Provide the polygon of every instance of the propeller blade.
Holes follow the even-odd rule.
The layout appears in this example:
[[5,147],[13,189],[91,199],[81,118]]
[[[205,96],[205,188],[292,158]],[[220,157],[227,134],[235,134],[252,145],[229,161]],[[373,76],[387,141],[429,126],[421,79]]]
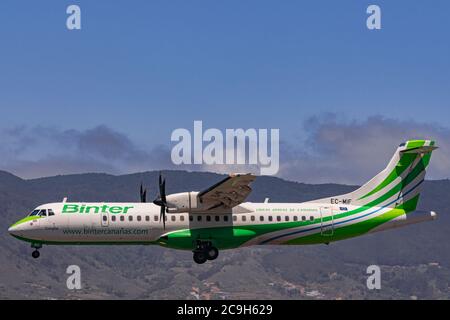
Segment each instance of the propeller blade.
[[166,199],[165,184],[165,178],[162,183],[161,190],[161,199],[163,202],[165,206],[167,206]]
[[165,231],[165,221],[166,215],[165,206],[161,206],[160,215],[160,219],[162,220],[163,224],[163,228]]
[[146,201],[146,189],[143,189],[143,186],[141,182],[140,189],[140,198],[141,202],[145,203]]
[[154,204],[159,206],[161,207],[160,212],[160,220],[162,220],[164,229],[165,229],[166,211],[167,206],[165,188],[165,179],[162,178],[162,175],[160,171],[159,178],[159,197],[156,198],[153,202]]

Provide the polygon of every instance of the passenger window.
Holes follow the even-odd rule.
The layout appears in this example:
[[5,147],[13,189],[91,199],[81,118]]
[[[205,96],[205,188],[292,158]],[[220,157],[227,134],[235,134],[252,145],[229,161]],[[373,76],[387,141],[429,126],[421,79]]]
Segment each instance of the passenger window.
[[313,221],[314,219],[314,217],[312,216],[310,216],[310,220]]
[[289,216],[285,216],[285,221],[289,221],[289,219],[290,221]]
[[116,217],[114,214],[111,218],[111,219],[114,223],[116,221]]
[[145,218],[145,219],[147,222],[150,221],[150,216],[147,215]]
[[180,217],[180,221],[184,221],[185,219],[184,215],[181,215]]
[[215,216],[215,221],[218,222],[220,221],[220,216],[218,215]]
[[273,217],[271,216],[268,217],[268,218],[271,223],[273,221]]
[[191,215],[189,215],[189,221],[193,221],[193,216]]
[[48,209],[48,216],[54,216],[55,215],[52,209]]
[[158,220],[158,216],[156,215],[154,215],[154,221],[157,222]]
[[130,222],[133,221],[133,216],[130,215],[128,218],[128,219]]
[[202,219],[202,216],[200,215],[197,216],[197,220],[199,223]]
[[120,221],[124,221],[124,216],[120,216]]
[[302,216],[302,221],[306,221],[306,217],[304,216]]
[[41,216],[45,216],[43,217],[47,216],[46,210],[44,209],[42,210],[40,210],[39,215]]
[[206,218],[207,222],[210,222],[211,220],[211,216],[207,215]]
[[233,221],[237,221],[237,216],[235,214],[233,217]]
[[255,216],[251,216],[251,221],[255,221]]
[[298,217],[296,216],[294,216],[293,219],[294,221],[298,221]]
[[228,222],[228,216],[226,215],[224,216],[223,217],[224,222]]
[[244,215],[242,215],[242,221],[245,222],[246,220],[246,216]]
[[281,221],[281,216],[277,216],[277,221]]
[[137,221],[141,221],[141,216],[139,214],[137,217]]
[[107,220],[107,216],[105,215],[104,214],[102,218],[105,223]]
[[260,221],[263,222],[264,220],[264,216],[260,216]]
[[176,220],[176,216],[174,215],[173,214],[171,218],[172,222],[175,222]]

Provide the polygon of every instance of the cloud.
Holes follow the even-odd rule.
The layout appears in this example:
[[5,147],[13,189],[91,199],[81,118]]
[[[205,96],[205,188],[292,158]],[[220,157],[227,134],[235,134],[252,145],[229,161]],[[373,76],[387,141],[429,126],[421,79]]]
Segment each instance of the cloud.
[[[280,148],[280,169],[277,176],[291,180],[310,183],[329,183],[362,184],[384,168],[400,143],[412,139],[434,139],[440,147],[433,155],[427,179],[449,178],[450,165],[450,130],[433,124],[410,121],[402,121],[375,116],[359,121],[341,119],[332,113],[307,119],[299,129],[302,134],[293,144],[293,137],[281,137]],[[259,172],[256,166],[200,165],[191,165],[175,166],[171,160],[171,145],[157,145],[150,148],[141,148],[126,135],[103,125],[87,130],[62,130],[57,128],[38,126],[34,127],[20,126],[0,131],[0,154],[0,168],[25,178],[30,178],[63,174],[98,172],[121,174],[163,169],[178,169],[196,171],[208,171],[224,173],[237,172]]]
[[294,146],[288,143],[283,143],[280,147],[281,155],[279,176],[289,179],[305,182],[322,183],[333,182],[351,184],[360,184],[366,182],[385,167],[399,144],[407,140],[416,139],[435,139],[440,147],[433,155],[427,178],[435,179],[448,178],[450,170],[450,130],[434,124],[395,120],[377,116],[373,116],[361,121],[349,121],[343,120],[333,114],[328,114],[309,118],[303,125],[306,134],[303,140]]
[[0,168],[25,178],[31,178],[51,175],[93,172],[103,172],[116,174],[167,168],[171,168],[169,147],[158,145],[149,150],[144,150],[140,148],[124,134],[103,125],[84,131],[76,130],[61,130],[56,128],[39,126],[33,127],[22,126],[4,130],[0,132],[0,136],[3,142],[0,148],[2,155],[0,162]]

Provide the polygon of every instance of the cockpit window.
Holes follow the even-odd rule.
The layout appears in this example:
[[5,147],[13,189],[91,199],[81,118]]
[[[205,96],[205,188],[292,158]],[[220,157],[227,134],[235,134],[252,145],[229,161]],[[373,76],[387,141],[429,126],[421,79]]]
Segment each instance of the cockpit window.
[[34,210],[28,215],[30,216],[34,216],[38,215],[38,214],[40,210]]
[[48,216],[52,216],[55,215],[52,209],[48,209]]
[[41,216],[45,216],[43,217],[47,216],[47,214],[46,209],[41,209],[43,210],[40,210],[39,215]]

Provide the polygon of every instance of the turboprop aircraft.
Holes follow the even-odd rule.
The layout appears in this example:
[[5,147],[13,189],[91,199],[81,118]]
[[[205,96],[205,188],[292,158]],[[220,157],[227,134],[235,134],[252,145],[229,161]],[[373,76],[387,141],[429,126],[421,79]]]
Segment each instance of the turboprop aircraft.
[[75,203],[64,200],[60,203],[50,203],[39,206],[26,217],[9,227],[9,233],[19,239],[31,243],[34,258],[39,257],[39,250],[43,245],[72,244],[80,245],[115,244],[152,244],[177,249],[192,250],[194,262],[201,264],[217,258],[220,250],[256,245],[298,245],[328,243],[370,233],[435,219],[436,215],[433,211],[417,211],[416,209],[425,175],[425,170],[429,163],[432,151],[437,148],[433,140],[412,140],[401,144],[385,169],[357,190],[349,193],[302,203],[258,203],[244,202],[252,190],[250,185],[256,177],[250,174],[232,174],[216,184],[200,192],[186,192],[166,195],[164,179],[159,175],[159,197],[152,202],[146,203],[146,190],[140,189],[141,203]]

